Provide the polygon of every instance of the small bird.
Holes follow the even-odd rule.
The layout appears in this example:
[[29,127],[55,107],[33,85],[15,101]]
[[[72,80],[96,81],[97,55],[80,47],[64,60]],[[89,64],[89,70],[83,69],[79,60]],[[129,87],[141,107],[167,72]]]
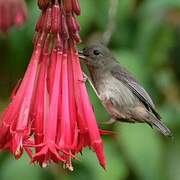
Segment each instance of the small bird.
[[86,64],[90,74],[90,81],[97,95],[100,99],[103,105],[111,117],[111,123],[117,121],[127,122],[132,123],[147,123],[152,127],[156,127],[163,135],[168,136],[172,136],[171,132],[161,121],[160,115],[156,112],[154,104],[152,100],[148,94],[144,89],[138,82],[125,68],[121,67],[108,48],[101,44],[93,44],[83,49],[83,51],[79,51],[79,56],[82,61]]

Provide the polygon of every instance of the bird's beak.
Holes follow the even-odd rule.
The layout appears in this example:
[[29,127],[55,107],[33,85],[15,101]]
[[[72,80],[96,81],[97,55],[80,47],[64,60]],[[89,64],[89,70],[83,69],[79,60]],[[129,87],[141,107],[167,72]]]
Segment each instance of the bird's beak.
[[83,51],[78,51],[79,57],[81,59],[86,60],[88,58],[84,55]]

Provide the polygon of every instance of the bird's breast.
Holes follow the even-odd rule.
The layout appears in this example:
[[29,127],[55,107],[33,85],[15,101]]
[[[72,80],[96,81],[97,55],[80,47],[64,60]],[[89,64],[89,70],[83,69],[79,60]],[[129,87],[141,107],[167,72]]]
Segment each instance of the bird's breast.
[[96,79],[95,83],[94,83],[101,100],[102,100],[102,102],[109,100],[110,98],[112,102],[118,106],[118,107],[123,108],[127,106],[135,106],[140,103],[139,102],[139,101],[134,95],[128,87],[120,81],[114,77],[110,74],[103,74],[102,77]]

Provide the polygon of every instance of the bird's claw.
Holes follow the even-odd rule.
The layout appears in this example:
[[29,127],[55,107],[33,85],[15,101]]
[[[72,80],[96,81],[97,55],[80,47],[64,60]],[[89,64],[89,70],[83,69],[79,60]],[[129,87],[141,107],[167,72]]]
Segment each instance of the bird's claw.
[[78,80],[85,83],[86,81],[87,83],[88,77],[83,71],[83,78],[81,79]]

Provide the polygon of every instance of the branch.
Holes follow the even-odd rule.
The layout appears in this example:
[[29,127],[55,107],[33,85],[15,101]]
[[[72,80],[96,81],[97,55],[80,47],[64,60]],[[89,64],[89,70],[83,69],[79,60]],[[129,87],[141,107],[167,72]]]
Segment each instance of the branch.
[[110,0],[110,5],[108,15],[109,13],[108,17],[108,21],[106,29],[107,30],[103,33],[102,38],[103,44],[108,45],[116,27],[116,17],[117,13],[118,5],[119,0]]

